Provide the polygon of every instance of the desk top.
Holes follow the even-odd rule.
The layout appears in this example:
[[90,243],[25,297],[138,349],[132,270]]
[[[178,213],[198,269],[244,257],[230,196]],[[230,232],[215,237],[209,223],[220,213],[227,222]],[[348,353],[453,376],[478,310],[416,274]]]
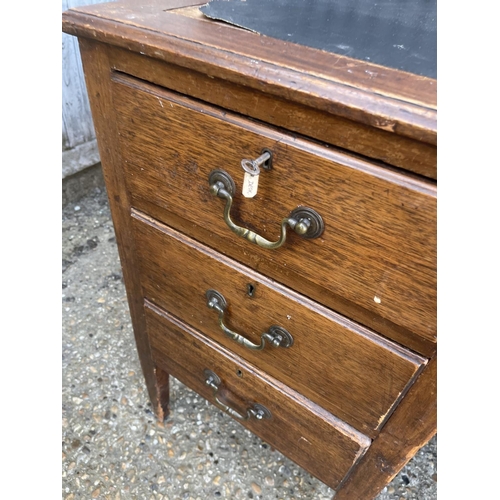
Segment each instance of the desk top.
[[436,0],[386,0],[378,2],[371,0],[283,0],[212,0],[200,9],[206,16],[242,27],[264,35],[337,54],[420,75],[436,78],[437,71]]
[[[261,92],[382,131],[433,146],[437,144],[437,79],[407,71],[367,60],[368,56],[335,53],[261,34],[207,18],[199,9],[207,3],[202,0],[120,0],[122,1],[77,7],[63,13],[63,32],[118,47]],[[372,30],[361,29],[358,23],[358,33],[362,32],[365,48],[370,45],[367,41]],[[343,6],[344,17],[349,15],[348,0],[336,0],[336,5]],[[379,8],[378,17],[382,27],[398,17],[394,14],[384,21]],[[436,1],[414,0],[410,9]],[[420,66],[429,68],[433,52],[429,49],[429,60]],[[351,4],[366,7],[368,0],[359,0]],[[398,22],[407,22],[411,15],[406,12]],[[402,53],[405,49],[393,47],[392,55]],[[429,21],[422,23],[423,31],[431,29]],[[409,62],[415,67],[416,56]],[[249,4],[256,0],[237,1]],[[307,5],[320,5],[320,0]],[[369,19],[371,10],[362,19]],[[431,19],[426,12],[422,19]]]

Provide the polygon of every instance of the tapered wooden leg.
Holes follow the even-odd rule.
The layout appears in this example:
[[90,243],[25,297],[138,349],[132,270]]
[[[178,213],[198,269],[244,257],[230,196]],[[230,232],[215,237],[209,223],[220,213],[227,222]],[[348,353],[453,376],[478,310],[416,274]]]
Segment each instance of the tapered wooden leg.
[[369,500],[374,498],[396,475],[407,462],[413,457],[416,452],[435,435],[437,427],[437,358],[433,358],[428,364],[374,441],[363,458],[348,478],[336,492],[335,500]]
[[168,403],[168,375],[156,371],[152,358],[146,328],[144,310],[137,258],[130,217],[131,204],[123,173],[121,156],[118,148],[119,138],[116,126],[117,120],[111,87],[112,68],[109,62],[108,47],[104,44],[80,37],[79,42],[92,115],[97,139],[103,172],[108,192],[113,194],[109,201],[122,268],[137,349],[150,400],[158,418],[163,420]]
[[170,393],[169,384],[169,374],[163,370],[157,367],[155,370],[157,381],[158,405],[155,412],[157,417],[160,422],[166,419],[169,413],[169,397]]

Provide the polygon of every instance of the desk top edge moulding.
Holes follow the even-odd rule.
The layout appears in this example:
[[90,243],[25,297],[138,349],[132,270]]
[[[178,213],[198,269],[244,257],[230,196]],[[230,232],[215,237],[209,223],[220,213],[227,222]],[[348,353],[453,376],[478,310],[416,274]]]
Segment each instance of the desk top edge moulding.
[[63,31],[78,37],[87,88],[124,278],[136,344],[146,384],[157,418],[163,421],[169,410],[169,375],[185,384],[336,491],[335,500],[372,500],[436,432],[437,306],[436,301],[437,105],[435,2],[358,2],[313,0],[306,11],[299,0],[214,0],[209,3],[192,0],[126,0],[73,8],[63,13]]

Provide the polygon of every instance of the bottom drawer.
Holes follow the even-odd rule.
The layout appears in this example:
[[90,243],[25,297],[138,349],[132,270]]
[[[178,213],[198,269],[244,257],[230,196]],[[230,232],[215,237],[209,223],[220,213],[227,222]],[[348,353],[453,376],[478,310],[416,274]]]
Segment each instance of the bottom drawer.
[[272,378],[172,316],[146,301],[145,312],[149,339],[155,364],[228,413],[265,441],[332,488],[337,488],[353,466],[366,451],[370,444],[370,439],[291,389]]

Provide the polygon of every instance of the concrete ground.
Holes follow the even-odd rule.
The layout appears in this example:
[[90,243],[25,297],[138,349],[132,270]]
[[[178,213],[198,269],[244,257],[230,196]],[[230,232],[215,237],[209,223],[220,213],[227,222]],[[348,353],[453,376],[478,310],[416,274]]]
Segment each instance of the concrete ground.
[[[316,479],[176,380],[171,380],[171,411],[165,423],[157,422],[151,410],[135,347],[115,238],[105,191],[99,169],[94,168],[76,178],[64,182],[63,233],[62,311],[63,315],[62,407],[62,498],[66,500],[86,499],[204,500],[214,498],[268,500],[324,500],[332,498],[334,492]],[[436,442],[434,437],[379,495],[378,500],[433,500],[437,499]]]

